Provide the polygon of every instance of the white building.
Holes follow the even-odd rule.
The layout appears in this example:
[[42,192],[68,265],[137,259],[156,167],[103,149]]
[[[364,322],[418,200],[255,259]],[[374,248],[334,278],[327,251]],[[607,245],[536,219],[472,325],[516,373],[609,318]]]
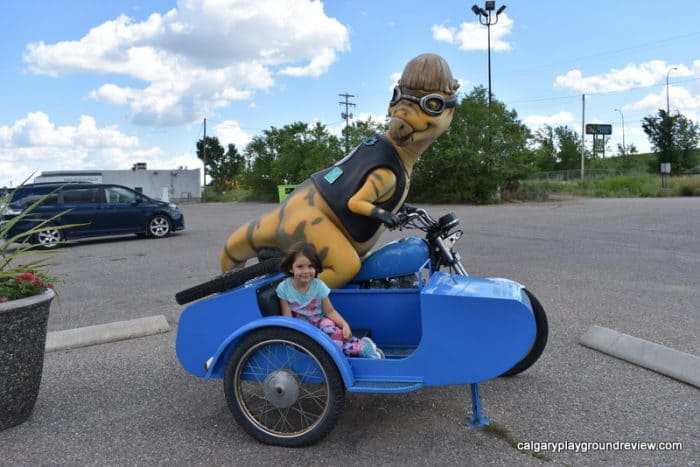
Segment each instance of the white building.
[[90,170],[56,171],[43,172],[34,179],[34,183],[45,182],[88,181],[95,183],[110,183],[122,185],[131,188],[152,198],[168,202],[197,201],[201,201],[200,169],[189,170],[184,168],[160,170],[147,170],[146,163],[135,163],[131,170]]

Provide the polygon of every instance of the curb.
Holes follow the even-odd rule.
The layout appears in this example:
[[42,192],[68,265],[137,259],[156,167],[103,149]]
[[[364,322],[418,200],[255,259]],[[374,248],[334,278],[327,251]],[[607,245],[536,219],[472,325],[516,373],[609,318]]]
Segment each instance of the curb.
[[700,388],[700,357],[686,353],[610,329],[594,325],[589,328],[580,339],[580,343],[585,346],[613,356]]
[[164,315],[157,315],[148,317],[84,327],[47,333],[46,352],[58,351],[134,338],[142,337],[170,331],[170,327]]

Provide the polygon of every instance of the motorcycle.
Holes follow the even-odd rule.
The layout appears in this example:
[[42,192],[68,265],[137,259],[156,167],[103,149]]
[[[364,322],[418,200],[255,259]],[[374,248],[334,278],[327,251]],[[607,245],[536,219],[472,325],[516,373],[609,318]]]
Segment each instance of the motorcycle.
[[481,278],[468,275],[454,246],[463,235],[457,217],[451,213],[434,220],[425,210],[405,205],[399,215],[399,229],[416,229],[424,232],[424,237],[410,236],[385,244],[366,257],[357,276],[343,288],[331,291],[331,301],[351,325],[355,336],[369,335],[385,353],[385,359],[348,358],[322,330],[300,319],[282,316],[274,288],[287,276],[279,272],[279,252],[262,252],[259,263],[243,269],[230,272],[176,294],[177,303],[184,304],[217,293],[184,308],[177,331],[176,352],[183,367],[193,375],[205,378],[223,378],[227,404],[237,422],[250,436],[266,444],[293,447],[310,445],[323,439],[332,429],[342,411],[346,392],[389,394],[409,392],[429,386],[470,384],[472,404],[471,427],[489,425],[489,419],[483,414],[478,383],[501,376],[513,376],[531,367],[543,353],[548,338],[548,324],[544,309],[534,294],[518,283],[503,278]]

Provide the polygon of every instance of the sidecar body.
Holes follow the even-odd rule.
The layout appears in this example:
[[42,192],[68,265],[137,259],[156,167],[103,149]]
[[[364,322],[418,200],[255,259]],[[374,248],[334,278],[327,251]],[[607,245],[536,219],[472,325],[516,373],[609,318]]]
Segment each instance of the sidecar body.
[[[192,374],[206,378],[223,378],[227,363],[233,351],[247,334],[263,328],[291,329],[306,335],[322,347],[336,366],[346,390],[350,392],[397,393],[415,390],[425,386],[476,383],[500,376],[523,358],[533,346],[536,334],[536,325],[530,301],[522,286],[510,280],[453,275],[440,272],[430,274],[425,263],[412,275],[403,278],[395,288],[362,288],[355,282],[330,294],[332,302],[350,324],[355,333],[368,334],[386,354],[384,360],[346,357],[329,337],[315,327],[299,319],[281,316],[274,288],[285,276],[276,274],[256,279],[236,288],[189,305],[182,313],[178,328],[176,351],[182,366]],[[370,278],[364,266],[357,277],[367,282]],[[414,267],[394,262],[392,267]]]

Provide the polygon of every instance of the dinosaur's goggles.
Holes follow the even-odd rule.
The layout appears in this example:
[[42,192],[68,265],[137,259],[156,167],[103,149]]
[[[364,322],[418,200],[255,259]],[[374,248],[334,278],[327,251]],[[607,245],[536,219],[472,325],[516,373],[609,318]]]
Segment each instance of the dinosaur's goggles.
[[449,99],[438,93],[432,93],[419,97],[403,93],[399,85],[394,87],[392,98],[390,101],[390,106],[396,105],[400,100],[404,99],[418,104],[423,112],[430,116],[440,116],[445,110],[456,106],[456,97]]

